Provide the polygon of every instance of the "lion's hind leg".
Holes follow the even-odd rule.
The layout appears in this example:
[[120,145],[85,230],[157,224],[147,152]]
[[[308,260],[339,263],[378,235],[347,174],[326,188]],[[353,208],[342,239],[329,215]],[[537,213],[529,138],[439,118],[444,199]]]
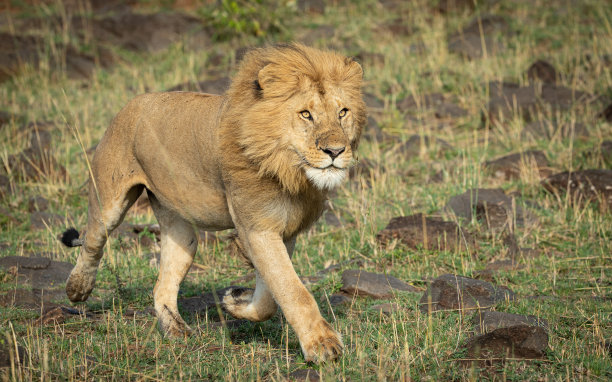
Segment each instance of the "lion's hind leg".
[[190,334],[191,330],[179,314],[177,304],[177,297],[180,284],[189,270],[196,252],[198,242],[194,228],[189,222],[170,210],[162,206],[152,193],[148,192],[153,210],[160,225],[161,235],[161,255],[158,280],[154,289],[154,305],[161,332],[166,335],[173,337],[180,337]]
[[127,212],[143,191],[144,186],[140,184],[128,186],[117,192],[104,189],[97,190],[91,181],[90,184],[88,214],[88,221],[80,255],[75,266],[71,272],[66,285],[66,292],[69,299],[74,302],[86,301],[94,287],[98,266],[103,253],[103,249],[109,235],[123,220]]
[[256,287],[254,290],[249,288],[234,287],[227,290],[222,300],[222,304],[223,308],[236,318],[245,319],[252,321],[265,321],[272,317],[277,312],[277,305],[272,295],[258,272],[256,272]]

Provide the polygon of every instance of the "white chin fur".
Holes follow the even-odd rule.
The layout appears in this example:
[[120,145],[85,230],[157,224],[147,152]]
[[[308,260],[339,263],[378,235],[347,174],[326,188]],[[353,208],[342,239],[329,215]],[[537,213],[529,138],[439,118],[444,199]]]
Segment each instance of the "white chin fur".
[[342,183],[345,179],[347,175],[347,170],[343,169],[334,168],[334,167],[324,169],[320,169],[311,167],[306,167],[305,172],[307,177],[317,188],[322,189],[332,189],[336,187]]

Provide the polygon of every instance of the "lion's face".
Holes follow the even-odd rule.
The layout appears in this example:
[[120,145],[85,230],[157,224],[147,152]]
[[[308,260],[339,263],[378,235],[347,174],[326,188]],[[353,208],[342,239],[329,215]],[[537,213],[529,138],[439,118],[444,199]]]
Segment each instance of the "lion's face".
[[355,119],[354,111],[360,105],[353,105],[343,96],[341,88],[329,85],[322,89],[318,89],[314,84],[304,81],[305,90],[296,95],[290,103],[291,117],[292,124],[290,130],[290,149],[294,150],[300,165],[309,181],[320,189],[331,189],[339,185],[347,176],[348,170],[354,162],[353,149],[358,129]]
[[246,56],[239,72],[228,94],[230,104],[228,108],[227,125],[235,124],[239,144],[243,153],[249,160],[249,165],[256,166],[260,175],[276,177],[285,189],[294,194],[302,190],[309,183],[321,190],[331,189],[339,185],[347,176],[348,170],[355,161],[354,157],[362,127],[366,120],[366,113],[361,91],[363,71],[358,63],[339,54],[312,49],[298,44],[288,46],[256,50]]

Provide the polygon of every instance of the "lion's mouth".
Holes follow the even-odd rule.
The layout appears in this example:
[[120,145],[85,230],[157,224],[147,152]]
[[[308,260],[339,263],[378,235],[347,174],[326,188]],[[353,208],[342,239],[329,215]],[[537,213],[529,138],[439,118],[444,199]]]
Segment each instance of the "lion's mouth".
[[332,164],[323,168],[311,166],[305,166],[305,173],[307,177],[317,188],[329,190],[334,188],[341,184],[346,179],[348,172],[345,168],[339,168]]

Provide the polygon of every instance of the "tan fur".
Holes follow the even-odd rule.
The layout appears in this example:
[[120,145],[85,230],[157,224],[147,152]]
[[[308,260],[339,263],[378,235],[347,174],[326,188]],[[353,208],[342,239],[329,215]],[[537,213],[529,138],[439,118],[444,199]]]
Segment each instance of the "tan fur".
[[82,251],[67,284],[67,294],[72,301],[85,301],[94,286],[97,268],[107,236],[120,222],[143,189],[147,190],[162,231],[160,275],[154,291],[155,308],[162,332],[176,337],[191,332],[178,313],[176,300],[179,285],[190,267],[197,245],[194,227],[209,230],[236,228],[241,246],[257,272],[256,289],[231,289],[223,298],[224,307],[233,315],[255,321],[265,320],[275,314],[277,303],[297,334],[307,361],[335,359],[341,353],[342,339],[321,316],[315,301],[295,273],[290,258],[297,234],[312,224],[321,214],[328,189],[338,185],[352,164],[366,115],[361,93],[362,69],[357,63],[338,54],[295,45],[256,49],[247,54],[226,96],[184,92],[144,94],[129,102],[113,121],[97,148],[92,167],[87,231]]

